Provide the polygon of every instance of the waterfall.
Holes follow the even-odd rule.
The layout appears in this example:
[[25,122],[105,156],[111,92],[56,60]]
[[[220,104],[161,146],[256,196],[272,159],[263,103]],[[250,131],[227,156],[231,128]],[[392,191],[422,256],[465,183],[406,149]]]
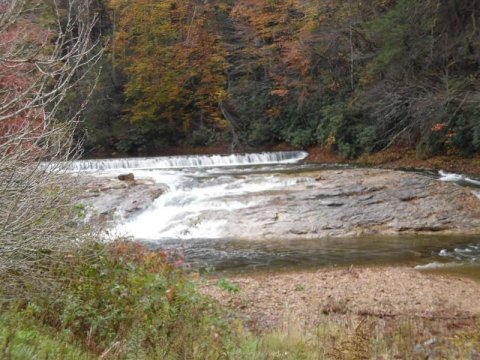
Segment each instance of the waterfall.
[[218,155],[175,156],[169,157],[135,158],[112,159],[82,160],[72,162],[70,169],[74,171],[99,171],[123,169],[171,169],[186,168],[209,167],[220,167],[250,165],[277,164],[281,164],[296,163],[306,158],[308,153],[300,151],[287,151],[285,152],[270,152],[246,154]]
[[480,187],[480,180],[474,179],[471,178],[461,174],[449,173],[442,170],[439,171],[440,179],[441,181],[448,182],[455,182],[460,184],[464,184],[469,186],[473,186]]

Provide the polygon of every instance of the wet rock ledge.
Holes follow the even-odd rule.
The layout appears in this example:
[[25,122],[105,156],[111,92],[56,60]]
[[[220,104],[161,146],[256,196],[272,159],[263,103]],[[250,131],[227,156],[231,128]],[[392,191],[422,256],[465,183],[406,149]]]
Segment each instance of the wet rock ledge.
[[[301,174],[300,180],[296,184],[270,195],[261,205],[223,214],[222,218],[230,225],[228,231],[232,237],[248,239],[291,239],[354,236],[377,234],[453,233],[458,234],[480,234],[480,201],[474,190],[451,183],[442,182],[432,177],[410,172],[375,169],[346,169],[342,170],[325,170]],[[219,216],[217,212],[206,216]],[[253,196],[250,200],[256,201]]]
[[156,183],[151,179],[135,179],[134,174],[121,174],[116,177],[85,175],[78,176],[77,180],[78,196],[77,200],[87,208],[87,220],[103,223],[113,221],[117,215],[126,218],[139,214],[153,204],[151,203],[169,189],[166,185]]
[[[221,230],[224,237],[252,240],[265,239],[299,239],[369,235],[426,234],[480,234],[480,205],[479,190],[440,181],[434,177],[412,172],[377,169],[343,169],[339,170],[321,170],[298,174],[275,174],[275,176],[296,179],[292,184],[281,189],[241,195],[239,201],[252,203],[249,207],[229,211],[224,209],[207,211],[200,215],[199,222],[220,219],[225,220],[225,227]],[[94,210],[92,219],[109,220],[118,212],[125,219],[146,209],[167,189],[166,185],[159,184],[149,179],[138,179],[127,176],[123,179],[82,175],[79,179],[80,200]]]

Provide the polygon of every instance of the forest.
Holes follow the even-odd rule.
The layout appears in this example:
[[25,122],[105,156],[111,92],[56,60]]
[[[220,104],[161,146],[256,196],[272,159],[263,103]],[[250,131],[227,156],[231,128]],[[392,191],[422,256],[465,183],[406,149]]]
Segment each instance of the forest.
[[[395,147],[415,149],[419,158],[441,154],[467,156],[480,150],[480,32],[480,4],[474,0],[377,0],[368,2],[356,0],[213,0],[209,1],[189,0],[96,0],[95,11],[100,15],[95,34],[102,37],[107,49],[99,65],[103,71],[85,116],[87,123],[78,135],[84,139],[86,155],[98,152],[114,152],[123,154],[156,153],[166,146],[207,146],[226,143],[234,150],[241,151],[286,143],[297,148],[316,146],[333,151],[347,158]],[[79,101],[73,95],[70,102]]]

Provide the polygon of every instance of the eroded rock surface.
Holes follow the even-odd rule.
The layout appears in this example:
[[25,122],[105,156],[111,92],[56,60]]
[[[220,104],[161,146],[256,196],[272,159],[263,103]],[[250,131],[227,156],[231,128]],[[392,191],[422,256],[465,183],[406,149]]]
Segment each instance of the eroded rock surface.
[[[157,209],[159,219],[172,212],[178,215],[173,221],[185,227],[194,234],[197,227],[210,228],[204,225],[222,223],[214,228],[215,234],[201,233],[203,238],[230,238],[251,240],[266,239],[301,239],[331,237],[342,237],[377,234],[451,233],[462,234],[480,234],[480,200],[475,190],[452,183],[441,182],[433,177],[411,172],[376,169],[341,169],[337,170],[321,170],[288,174],[284,173],[212,176],[199,182],[192,177],[185,182],[185,189],[171,198],[164,206]],[[127,217],[140,214],[152,204],[153,200],[169,189],[165,186],[148,179],[138,179],[130,181],[120,181],[116,177],[82,177],[82,199],[102,217],[107,217],[116,211]],[[284,185],[273,187],[269,190],[232,191],[221,194],[215,193],[215,186],[236,186],[243,181],[248,181],[254,186],[270,182]],[[204,187],[212,186],[212,193],[206,197]],[[196,195],[199,188],[204,192],[201,199]],[[165,231],[160,228],[155,235],[161,237]],[[228,204],[243,204],[236,207]]]
[[150,179],[144,179],[132,180],[133,177],[121,180],[117,177],[111,176],[110,177],[104,176],[100,177],[83,175],[78,178],[79,195],[78,200],[86,206],[87,216],[90,221],[96,221],[107,222],[113,220],[115,216],[121,216],[125,219],[138,214],[149,207],[155,199],[156,199],[168,189],[166,185],[156,183]]
[[417,173],[375,169],[346,169],[305,173],[300,176],[306,181],[300,181],[279,191],[249,195],[253,202],[257,196],[259,205],[220,214],[216,212],[203,214],[204,218],[221,216],[229,225],[224,234],[237,238],[259,239],[300,238],[317,238],[331,236],[355,236],[367,234],[438,233],[480,233],[480,202],[471,189],[461,187],[453,183],[446,183]]

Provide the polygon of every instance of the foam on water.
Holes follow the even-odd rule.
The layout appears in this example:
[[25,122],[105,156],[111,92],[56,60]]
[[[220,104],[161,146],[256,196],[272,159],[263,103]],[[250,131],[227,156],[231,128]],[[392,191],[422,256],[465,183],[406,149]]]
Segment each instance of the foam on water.
[[[252,171],[260,165],[278,166],[287,167],[297,163],[307,157],[309,153],[296,151],[271,153],[200,156],[188,156],[103,160],[85,160],[74,162],[71,168],[78,172],[94,172],[98,177],[106,174],[113,175],[132,170],[137,179],[148,178],[165,186],[169,189],[147,209],[134,218],[124,220],[110,232],[157,243],[170,239],[212,239],[228,236],[228,225],[223,216],[226,212],[232,212],[261,205],[265,198],[262,194],[314,180],[309,178],[281,176],[273,174],[247,173],[238,170],[246,166],[246,171]],[[121,221],[123,214],[118,214]]]
[[[144,158],[140,159],[86,160],[75,162],[71,169],[77,172],[89,172],[97,176],[113,176],[132,171],[137,179],[151,179],[157,183],[164,184],[168,190],[152,203],[150,207],[135,217],[124,220],[111,232],[117,235],[128,235],[136,239],[163,246],[173,242],[187,247],[191,246],[195,253],[201,252],[196,243],[204,240],[204,244],[219,243],[216,254],[225,250],[229,237],[235,212],[254,214],[275,205],[275,197],[284,189],[293,190],[317,183],[313,177],[309,176],[302,177],[300,169],[308,169],[308,165],[298,165],[308,154],[304,152],[278,152],[256,154]],[[450,248],[444,243],[428,250],[428,258],[430,263],[416,267],[420,269],[429,269],[461,266],[465,264],[480,264],[480,247],[476,238],[467,242],[457,243]],[[470,186],[480,186],[480,181],[458,174],[453,174],[440,171],[440,181],[452,181]],[[251,251],[267,260],[273,253],[268,242],[263,253],[258,248],[253,251],[250,243],[242,253],[246,256],[252,256]],[[361,248],[354,251],[358,259],[364,256],[376,256],[382,252],[375,248],[370,248],[365,252]],[[328,253],[322,246],[318,245],[316,256],[323,259],[331,258],[332,254]],[[346,246],[341,246],[341,251],[335,248],[332,253],[341,253],[336,261],[344,256],[342,251],[349,251]],[[297,251],[298,241],[287,254],[294,257]],[[310,242],[304,253],[311,257],[311,247],[316,244]],[[471,189],[475,196],[480,197],[479,189]],[[282,253],[278,253],[278,262],[283,261]],[[403,242],[400,249],[404,249]]]
[[76,171],[99,171],[123,169],[182,169],[189,168],[222,167],[247,165],[280,164],[296,163],[308,157],[308,153],[300,151],[287,151],[283,152],[270,152],[247,154],[217,155],[179,156],[165,157],[137,158],[112,159],[82,160],[73,162],[70,166],[71,170]]
[[431,263],[420,265],[415,266],[415,269],[421,270],[434,269],[438,269],[453,268],[457,267],[462,266],[462,264],[456,263],[447,263],[435,262],[431,262]]
[[453,173],[449,173],[442,170],[439,171],[440,179],[438,180],[448,182],[464,183],[468,185],[480,186],[480,180],[473,179],[464,175]]
[[260,206],[265,199],[261,195],[266,192],[293,186],[313,179],[279,177],[274,175],[266,176],[252,175],[248,177],[235,178],[234,176],[223,176],[219,178],[207,178],[201,181],[193,175],[180,176],[176,179],[176,183],[169,182],[171,190],[156,200],[150,208],[135,218],[120,224],[116,230],[139,239],[155,242],[164,239],[183,239],[206,238],[213,239],[228,236],[228,224],[222,218],[225,213]]
[[478,198],[480,201],[480,191],[472,191],[472,194]]
[[443,249],[439,252],[439,256],[452,259],[452,260],[464,262],[472,264],[473,263],[480,263],[480,245],[475,244],[471,244],[463,247],[457,247],[452,250]]

